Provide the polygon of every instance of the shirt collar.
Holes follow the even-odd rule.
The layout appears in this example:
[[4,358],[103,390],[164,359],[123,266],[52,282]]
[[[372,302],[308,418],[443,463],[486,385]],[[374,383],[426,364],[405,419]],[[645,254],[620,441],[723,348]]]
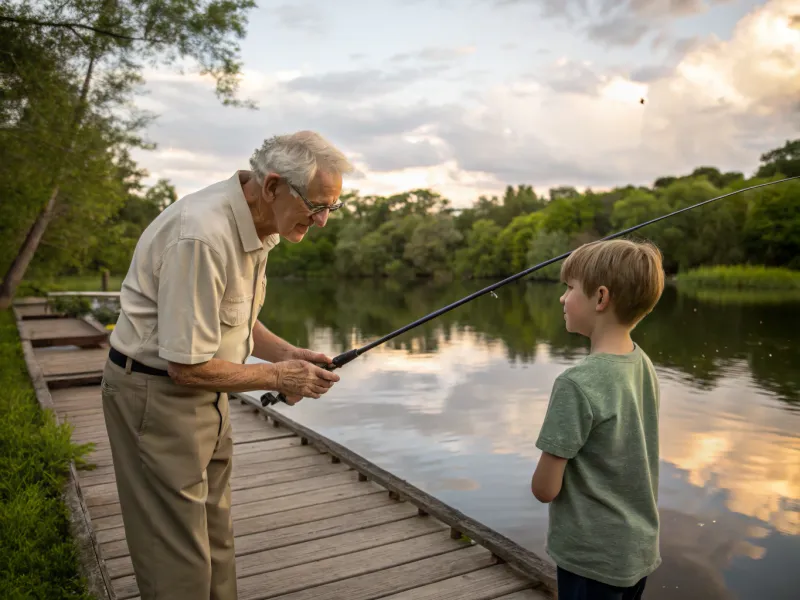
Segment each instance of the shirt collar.
[[244,251],[249,252],[264,250],[268,251],[275,247],[279,242],[280,238],[279,234],[268,235],[263,244],[257,233],[249,207],[243,193],[239,177],[240,172],[237,170],[229,180],[232,189],[229,195],[229,203],[231,207]]

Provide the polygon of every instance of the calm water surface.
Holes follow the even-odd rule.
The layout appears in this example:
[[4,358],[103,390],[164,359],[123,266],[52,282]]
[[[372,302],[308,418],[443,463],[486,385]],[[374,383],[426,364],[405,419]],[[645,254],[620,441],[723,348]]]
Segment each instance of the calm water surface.
[[[662,517],[662,566],[649,580],[645,598],[770,599],[798,598],[800,571],[800,301],[790,298],[730,295],[692,296],[668,288],[654,313],[634,331],[634,338],[655,362],[662,384],[660,509]],[[549,390],[557,375],[587,354],[587,342],[564,331],[559,285],[518,283],[472,302],[361,357],[339,371],[342,381],[323,398],[280,409],[545,557],[547,508],[530,494],[530,478],[539,457],[535,442],[546,410]],[[384,282],[270,281],[262,321],[294,344],[336,354],[368,342],[486,285],[482,283],[404,286]]]

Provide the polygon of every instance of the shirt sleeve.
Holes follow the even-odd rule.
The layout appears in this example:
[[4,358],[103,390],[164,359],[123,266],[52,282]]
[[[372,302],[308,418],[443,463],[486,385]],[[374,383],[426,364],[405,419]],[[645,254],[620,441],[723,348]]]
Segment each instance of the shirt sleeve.
[[569,459],[573,458],[585,443],[593,425],[593,415],[590,403],[578,385],[566,377],[561,376],[556,379],[553,387],[547,411],[536,445],[541,450],[559,457]]
[[168,361],[184,364],[197,364],[211,359],[217,352],[221,339],[219,309],[226,283],[225,265],[222,256],[201,240],[187,239],[178,241],[165,250],[158,276],[158,334],[159,356]]

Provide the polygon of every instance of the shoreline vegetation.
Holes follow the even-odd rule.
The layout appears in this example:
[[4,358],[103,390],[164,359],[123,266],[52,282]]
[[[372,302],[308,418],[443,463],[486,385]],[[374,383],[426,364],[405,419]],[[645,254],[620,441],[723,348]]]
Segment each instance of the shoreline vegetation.
[[[783,267],[771,267],[744,264],[742,265],[720,265],[700,267],[668,276],[667,283],[676,285],[682,290],[746,290],[752,294],[761,291],[800,291],[800,270],[794,270]],[[70,275],[44,280],[24,281],[20,287],[20,297],[37,295],[55,291],[83,291],[88,292],[101,291],[101,274],[84,273],[80,275]],[[274,276],[270,278],[288,281],[294,280],[333,279],[336,275],[326,276],[320,273]],[[125,275],[112,275],[109,279],[108,291],[119,291]],[[69,300],[61,299],[54,303],[55,307],[70,310]],[[530,278],[543,283],[558,283],[558,278]],[[487,286],[498,279],[485,278]],[[89,305],[84,299],[81,303],[88,311]],[[422,283],[430,280],[423,278],[418,281]]]
[[57,424],[52,412],[41,409],[29,378],[12,310],[2,310],[0,317],[0,382],[3,392],[0,396],[0,457],[0,526],[0,598],[68,598],[72,600],[92,600],[80,574],[77,549],[69,530],[68,510],[62,498],[70,461],[83,465],[82,457],[91,450],[91,445],[77,445],[71,442],[71,425]]
[[[565,186],[538,193],[529,185],[507,186],[503,196],[480,197],[470,206],[458,209],[437,193],[424,188],[388,196],[367,196],[351,190],[343,194],[344,208],[331,215],[325,228],[311,228],[301,244],[283,241],[269,253],[268,277],[277,278],[389,279],[404,285],[417,281],[488,280],[497,281],[591,241],[673,211],[750,186],[800,174],[800,138],[760,156],[761,163],[750,178],[739,172],[723,172],[711,166],[701,166],[686,175],[658,177],[651,185],[628,185],[600,191]],[[768,269],[800,270],[800,179],[748,191],[650,225],[630,237],[650,240],[661,249],[668,279],[710,288],[782,286],[785,276]],[[150,195],[129,193],[120,208],[94,220],[68,219],[52,222],[17,294],[34,295],[48,289],[97,289],[101,270],[112,272],[109,290],[118,290],[140,234],[162,209],[178,197],[164,186],[158,202]],[[530,280],[558,280],[560,262],[525,277]],[[76,235],[83,244],[79,252],[63,252]]]
[[768,267],[757,265],[718,265],[720,266],[700,267],[684,273],[679,273],[675,278],[677,285],[699,289],[709,289],[732,290],[739,289],[772,291],[773,290],[800,291],[800,271],[779,267]]
[[[666,284],[675,288],[681,294],[706,302],[721,304],[746,305],[800,303],[800,271],[779,267],[767,267],[760,265],[718,265],[707,267],[699,267],[667,277]],[[118,317],[118,304],[116,300],[93,303],[86,297],[62,297],[51,300],[53,309],[67,316],[78,317],[91,316],[109,329],[113,329]],[[83,274],[79,276],[68,276],[54,281],[24,282],[20,289],[25,291],[30,290],[40,293],[48,291],[101,291],[102,275]],[[419,279],[412,281],[395,281],[387,279],[384,284],[392,288],[449,283],[440,279]],[[327,282],[334,281],[335,277],[324,277],[318,274],[274,277],[273,280],[294,281],[315,280]],[[118,275],[109,277],[108,291],[119,291],[123,277]],[[528,279],[526,283],[542,285],[558,285],[557,279]],[[496,279],[474,280],[481,287],[495,283]],[[369,278],[374,282],[382,279]]]

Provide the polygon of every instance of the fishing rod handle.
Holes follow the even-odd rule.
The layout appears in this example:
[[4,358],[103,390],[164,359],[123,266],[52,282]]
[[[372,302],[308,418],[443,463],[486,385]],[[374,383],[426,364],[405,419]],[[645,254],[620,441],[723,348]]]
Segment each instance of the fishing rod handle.
[[[288,404],[286,396],[281,392],[276,394],[272,392],[266,392],[261,396],[260,400],[263,407],[270,406],[282,402]],[[333,364],[329,365],[314,363],[317,366],[328,371],[332,371],[340,365],[336,365],[336,358],[333,359]]]

